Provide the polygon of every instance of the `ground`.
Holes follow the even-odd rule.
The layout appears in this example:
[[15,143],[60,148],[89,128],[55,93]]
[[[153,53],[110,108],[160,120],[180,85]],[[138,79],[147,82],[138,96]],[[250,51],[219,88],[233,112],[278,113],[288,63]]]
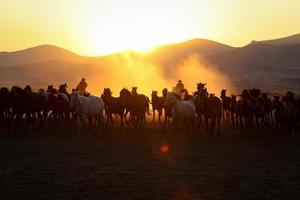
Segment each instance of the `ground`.
[[242,134],[231,128],[223,128],[223,134],[217,138],[212,138],[202,133],[197,135],[180,131],[169,131],[168,133],[154,126],[142,130],[130,129],[118,129],[108,130],[98,135],[99,130],[94,130],[92,135],[77,137],[75,128],[57,127],[40,130],[30,133],[14,135],[1,128],[0,147],[0,199],[162,199],[300,199],[300,136],[285,137],[272,135],[272,131],[257,135],[250,132]]

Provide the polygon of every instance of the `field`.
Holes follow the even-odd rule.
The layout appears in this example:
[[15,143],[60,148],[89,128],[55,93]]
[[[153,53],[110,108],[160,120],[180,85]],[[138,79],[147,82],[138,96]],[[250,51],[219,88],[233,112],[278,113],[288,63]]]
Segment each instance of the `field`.
[[223,127],[221,136],[217,138],[212,138],[203,133],[198,134],[186,133],[182,130],[174,131],[163,131],[156,124],[140,130],[131,128],[123,129],[114,128],[97,134],[100,130],[94,130],[90,136],[75,136],[76,129],[64,127],[49,127],[33,133],[24,133],[16,135],[7,133],[1,128],[0,147],[0,193],[1,199],[300,199],[300,139],[299,135],[287,137],[272,135],[271,131],[265,132],[260,135],[250,132],[242,134],[234,129]]

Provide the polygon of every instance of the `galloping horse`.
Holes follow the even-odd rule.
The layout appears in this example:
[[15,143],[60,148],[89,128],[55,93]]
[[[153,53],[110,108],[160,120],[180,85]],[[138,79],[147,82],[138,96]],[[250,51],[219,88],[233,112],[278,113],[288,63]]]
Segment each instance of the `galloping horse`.
[[195,121],[196,111],[194,103],[190,100],[182,101],[180,100],[180,96],[176,96],[176,94],[174,93],[168,93],[166,99],[165,104],[166,108],[167,106],[171,106],[172,110],[172,123],[173,127],[179,126],[178,125],[180,121],[184,123],[187,127],[192,129],[195,124]]
[[106,120],[106,124],[108,124],[110,119],[112,127],[113,125],[113,123],[112,114],[116,114],[120,116],[121,122],[121,127],[123,126],[123,122],[125,107],[122,103],[120,97],[113,97],[112,94],[111,90],[108,88],[104,88],[103,94],[101,96],[105,104],[105,110],[107,119]]
[[97,120],[100,124],[102,123],[104,107],[104,103],[102,99],[98,97],[92,95],[87,97],[86,96],[82,96],[78,94],[78,91],[74,91],[71,95],[70,98],[70,102],[71,108],[73,108],[80,119],[80,130],[79,135],[83,130],[83,126],[85,125],[87,118],[89,121],[91,126],[91,122],[93,118],[94,119]]
[[125,118],[126,121],[126,116],[129,111],[130,113],[130,117],[134,124],[138,126],[145,122],[145,115],[146,111],[149,115],[149,100],[146,96],[141,94],[135,95],[132,94],[128,89],[124,88],[120,91],[120,96],[122,104],[126,107]]
[[165,103],[164,97],[159,97],[157,93],[157,91],[152,91],[151,98],[152,103],[153,119],[154,122],[155,118],[155,110],[159,111],[158,112],[158,120],[161,121],[162,109],[163,111],[164,105],[164,101]]
[[[219,136],[220,132],[220,124],[222,113],[222,105],[221,100],[213,95],[208,96],[208,94],[207,90],[205,86],[207,84],[199,83],[197,85],[197,94],[198,94],[195,98],[195,102],[202,112],[204,118],[206,129],[207,132],[214,136],[216,121],[217,123],[217,133]],[[210,125],[209,123],[209,119],[211,119]]]

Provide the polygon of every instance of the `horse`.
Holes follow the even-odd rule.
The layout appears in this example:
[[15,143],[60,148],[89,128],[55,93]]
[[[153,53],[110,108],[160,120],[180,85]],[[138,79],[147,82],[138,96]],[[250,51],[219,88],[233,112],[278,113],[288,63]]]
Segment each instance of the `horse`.
[[250,99],[252,103],[252,111],[254,116],[256,128],[258,133],[261,130],[259,129],[263,129],[265,125],[265,121],[264,119],[266,114],[265,109],[262,102],[261,93],[260,89],[256,89],[256,88],[249,90],[250,98]]
[[116,114],[120,117],[121,121],[120,127],[124,126],[123,125],[123,122],[125,107],[122,103],[120,97],[113,97],[112,94],[111,90],[108,88],[104,88],[103,95],[102,93],[101,97],[105,104],[105,111],[107,119],[106,120],[106,124],[108,124],[110,119],[112,127],[113,125],[113,123],[112,114]]
[[61,93],[67,95],[68,99],[70,96],[70,95],[67,91],[67,83],[63,83],[65,84],[62,84],[59,86],[58,93]]
[[66,94],[59,92],[57,92],[59,91],[52,86],[54,85],[49,85],[47,91],[47,97],[50,109],[52,110],[50,117],[55,124],[62,124],[62,121],[71,119],[70,118],[71,109],[69,99]]
[[141,126],[144,121],[145,123],[145,113],[151,114],[149,112],[149,98],[142,94],[133,95],[128,89],[124,88],[120,91],[120,96],[122,104],[125,106],[126,110],[124,117],[127,122],[126,117],[126,116],[130,111],[130,117],[134,124],[133,125],[139,126],[140,124]]
[[240,127],[240,128],[244,128],[245,126],[251,129],[253,125],[253,117],[252,102],[250,99],[250,95],[248,90],[246,89],[244,89],[239,96],[240,97],[237,101],[234,108],[234,111],[236,115],[236,125]]
[[48,113],[47,106],[47,100],[45,96],[39,95],[39,93],[33,92],[32,91],[31,86],[27,85],[24,89],[24,90],[29,96],[32,100],[32,102],[34,105],[32,112],[33,112],[33,116],[35,119],[37,115],[38,118],[40,123],[39,125],[40,127],[43,126],[45,119],[43,116]]
[[238,96],[234,95],[231,95],[231,100],[229,106],[230,118],[233,125],[235,126],[236,122],[235,115],[235,106],[237,102],[236,97]]
[[280,96],[274,96],[273,98],[272,107],[274,110],[275,126],[276,130],[279,130],[279,128],[282,128],[283,122],[283,118],[284,108],[283,104],[280,100]]
[[171,106],[172,110],[172,124],[175,129],[178,125],[180,121],[184,123],[185,124],[187,128],[191,128],[191,131],[195,123],[196,110],[195,105],[191,100],[182,101],[181,102],[179,94],[178,96],[174,93],[168,93],[166,97],[165,106]]
[[159,111],[158,112],[158,118],[159,122],[161,121],[161,117],[164,106],[164,103],[165,101],[163,96],[161,97],[158,96],[157,91],[152,91],[151,98],[152,105],[153,117],[153,123],[155,119],[155,110]]
[[0,90],[0,125],[2,125],[8,127],[11,119],[12,119],[13,115],[10,110],[11,106],[11,95],[9,89],[5,87],[2,87]]
[[273,110],[272,101],[269,97],[268,99],[268,94],[266,93],[262,93],[262,104],[265,110],[265,118],[267,119],[265,119],[269,126],[270,128],[271,124],[274,124],[273,116],[272,111]]
[[78,94],[78,91],[75,91],[71,94],[70,99],[70,107],[74,109],[80,120],[80,126],[79,133],[80,135],[83,130],[83,128],[86,123],[86,120],[89,120],[91,126],[92,119],[94,119],[99,122],[100,125],[102,123],[104,107],[104,103],[102,99],[98,97],[91,95],[87,97],[86,96],[82,96]]
[[[195,98],[195,102],[201,111],[204,118],[205,125],[206,129],[206,132],[211,134],[211,136],[214,136],[215,129],[216,123],[217,121],[217,135],[220,135],[220,124],[222,113],[222,104],[221,100],[217,97],[213,95],[209,96],[206,87],[205,88],[206,82],[205,84],[201,83],[197,83],[197,94],[198,94]],[[209,119],[211,120],[209,124]]]
[[[166,105],[164,104],[163,108],[164,110],[164,121],[163,126],[165,129],[166,125],[166,124],[168,120],[170,121],[172,117],[172,107],[170,105]],[[166,88],[165,87],[162,91],[164,102],[166,101],[166,98],[168,93],[168,89]]]
[[297,101],[294,95],[294,93],[288,92],[287,93],[282,99],[283,110],[282,115],[282,131],[283,133],[286,132],[289,134],[294,131],[296,132],[298,119],[298,114]]
[[222,103],[223,113],[222,111],[223,117],[223,121],[225,121],[225,114],[227,119],[228,119],[230,115],[230,110],[229,112],[230,106],[230,104],[232,100],[231,97],[227,96],[226,95],[226,91],[227,91],[226,89],[222,89],[220,97],[222,99]]
[[11,94],[11,103],[12,113],[16,116],[14,132],[16,132],[21,125],[23,117],[24,114],[26,120],[25,124],[24,131],[26,131],[29,123],[29,126],[30,124],[33,130],[34,126],[34,122],[33,118],[34,108],[35,105],[32,99],[28,93],[26,93],[24,89],[18,86],[13,86],[10,92]]

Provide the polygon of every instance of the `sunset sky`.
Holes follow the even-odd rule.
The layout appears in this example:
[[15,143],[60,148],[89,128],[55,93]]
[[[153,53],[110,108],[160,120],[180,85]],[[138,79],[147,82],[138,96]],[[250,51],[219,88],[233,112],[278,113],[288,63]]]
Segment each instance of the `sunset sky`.
[[260,40],[276,38],[300,33],[300,0],[152,0],[146,1],[140,0],[23,0],[0,0],[0,51],[13,51],[43,44],[53,44],[67,49],[82,55],[103,55],[127,49],[145,50],[159,44],[172,43],[195,38],[206,38],[234,46],[242,46],[253,40]]

